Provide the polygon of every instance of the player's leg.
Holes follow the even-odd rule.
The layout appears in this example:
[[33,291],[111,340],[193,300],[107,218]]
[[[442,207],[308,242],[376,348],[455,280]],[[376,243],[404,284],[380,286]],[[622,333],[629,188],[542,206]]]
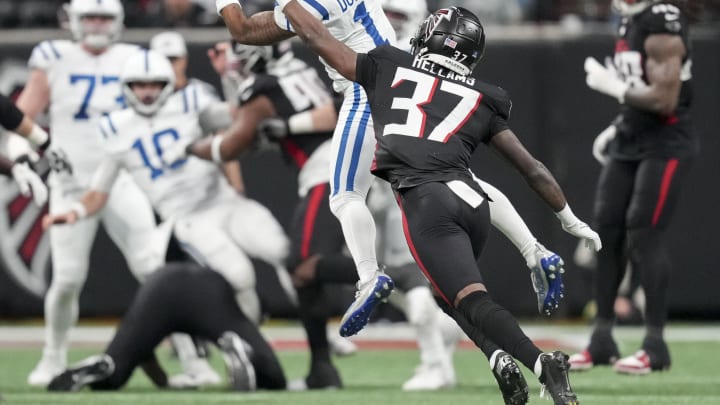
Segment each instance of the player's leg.
[[597,254],[598,262],[595,278],[595,296],[597,308],[594,329],[587,349],[580,353],[571,356],[570,362],[573,370],[587,370],[595,365],[612,364],[620,355],[616,344],[612,337],[612,330],[614,323],[614,304],[618,288],[623,278],[625,269],[626,224],[625,219],[635,182],[636,162],[624,162],[611,159],[603,168],[599,178],[595,196],[594,214],[598,232],[603,242],[603,249]]
[[346,243],[355,262],[360,280],[355,300],[346,312],[341,322],[341,335],[348,336],[355,334],[365,326],[373,309],[380,300],[373,298],[377,292],[382,298],[388,296],[392,290],[392,280],[379,271],[375,249],[375,238],[376,230],[372,215],[366,204],[367,193],[373,180],[370,170],[374,152],[375,144],[372,120],[366,94],[356,82],[345,90],[344,100],[339,112],[338,124],[332,140],[330,208],[341,224]]
[[670,354],[664,340],[663,334],[667,313],[667,297],[671,268],[671,264],[664,242],[665,231],[671,219],[679,200],[681,189],[691,165],[690,160],[674,159],[646,159],[641,162],[637,171],[636,184],[627,214],[628,240],[628,253],[633,264],[633,271],[637,271],[646,297],[645,317],[646,333],[641,352],[617,362],[615,366],[617,371],[635,374],[643,374],[651,371],[668,369],[671,363]]
[[289,232],[290,248],[287,265],[296,281],[299,305],[299,314],[307,335],[311,356],[310,369],[307,376],[301,381],[291,381],[290,389],[342,387],[342,383],[339,373],[332,363],[330,345],[327,334],[327,320],[332,315],[325,304],[325,285],[333,281],[318,279],[316,272],[320,267],[330,278],[335,277],[337,270],[337,258],[345,259],[345,268],[349,264],[351,274],[356,278],[356,273],[352,260],[341,254],[344,244],[341,228],[337,220],[331,213],[328,205],[329,185],[325,183],[314,186],[298,203],[295,209]]
[[146,196],[127,173],[122,172],[111,190],[108,201],[101,215],[103,225],[109,236],[123,254],[131,271],[140,282],[164,263],[165,252],[153,250],[157,228],[153,210]]
[[[409,245],[417,262],[443,300],[455,307],[472,326],[477,328],[489,339],[534,372],[548,389],[556,403],[575,403],[576,398],[567,380],[567,356],[559,352],[543,354],[523,332],[510,312],[496,304],[485,290],[482,277],[476,263],[476,252],[482,249],[486,241],[490,222],[487,202],[483,202],[478,206],[471,205],[473,200],[456,195],[444,183],[431,183],[400,191],[406,234]],[[469,186],[465,185],[468,193],[473,191]]]
[[[50,287],[45,295],[45,344],[41,360],[27,378],[30,385],[46,386],[54,376],[65,369],[67,356],[69,330],[77,322],[79,309],[78,304],[79,296],[87,276],[90,251],[98,225],[98,218],[90,217],[71,225],[55,225],[50,230],[50,240],[53,275]],[[59,185],[52,188],[50,194],[50,213],[60,213],[68,211],[72,203],[81,197],[79,193],[71,193]]]

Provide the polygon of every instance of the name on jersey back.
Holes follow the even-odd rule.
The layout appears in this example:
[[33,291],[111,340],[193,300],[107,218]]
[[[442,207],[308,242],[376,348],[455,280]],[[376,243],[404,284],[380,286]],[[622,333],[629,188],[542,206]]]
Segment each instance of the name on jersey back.
[[472,77],[461,75],[425,59],[421,59],[420,56],[416,56],[413,60],[413,67],[417,68],[439,77],[446,79],[462,82],[470,86],[474,86],[476,79]]

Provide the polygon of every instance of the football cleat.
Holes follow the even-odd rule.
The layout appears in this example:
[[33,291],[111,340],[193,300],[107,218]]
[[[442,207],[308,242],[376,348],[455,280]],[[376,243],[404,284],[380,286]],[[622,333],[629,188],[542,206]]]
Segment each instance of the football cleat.
[[562,278],[564,262],[560,256],[546,249],[545,247],[538,243],[534,252],[535,260],[535,264],[530,267],[532,284],[537,296],[538,311],[542,314],[549,316],[558,308],[560,302],[564,296],[564,284]]
[[44,352],[40,361],[27,378],[27,383],[32,386],[40,386],[45,387],[50,383],[53,378],[63,372],[65,368],[64,354],[48,354]]
[[540,358],[542,370],[539,379],[542,385],[541,397],[549,394],[553,400],[555,405],[578,405],[579,403],[576,395],[572,390],[569,380],[568,373],[570,366],[568,362],[568,355],[560,351],[541,354]]
[[671,361],[669,351],[665,342],[661,339],[646,337],[643,342],[642,349],[633,355],[619,360],[614,364],[614,368],[618,373],[640,375],[648,374],[653,371],[661,371],[668,370],[671,365]]
[[389,296],[394,288],[394,284],[391,278],[382,272],[377,270],[372,279],[361,285],[358,282],[358,290],[356,293],[354,302],[349,307],[346,311],[341,321],[340,330],[340,335],[344,337],[352,336],[356,334],[366,326],[373,311],[379,303],[385,301]]
[[505,352],[500,352],[495,358],[495,364],[491,365],[493,374],[496,379],[506,405],[525,405],[529,400],[529,391],[528,386],[520,369],[512,356]]
[[621,359],[614,363],[614,369],[615,371],[622,374],[641,375],[645,375],[651,373],[650,356],[643,350],[641,350],[632,355]]
[[402,389],[405,391],[432,391],[454,387],[456,382],[451,372],[450,374],[442,364],[426,365],[422,364],[417,367],[413,376],[403,384]]
[[257,384],[255,370],[247,351],[246,345],[236,333],[232,331],[226,331],[218,340],[218,346],[221,350],[222,356],[226,366],[229,382],[232,388],[237,391],[255,391]]
[[597,365],[610,365],[616,362],[619,357],[619,351],[615,342],[609,333],[594,332],[591,337],[590,343],[585,351],[570,356],[569,361],[571,367],[570,371],[583,371],[588,370]]
[[52,380],[47,387],[48,391],[68,391],[73,392],[78,391],[88,384],[103,380],[111,376],[114,371],[115,367],[113,359],[106,354],[102,354],[90,357],[72,366],[54,378]]
[[323,362],[324,363],[313,363],[311,370],[308,376],[304,378],[290,381],[287,387],[288,391],[303,391],[312,389],[315,390],[333,390],[342,388],[342,382],[339,374],[337,370],[332,364]]

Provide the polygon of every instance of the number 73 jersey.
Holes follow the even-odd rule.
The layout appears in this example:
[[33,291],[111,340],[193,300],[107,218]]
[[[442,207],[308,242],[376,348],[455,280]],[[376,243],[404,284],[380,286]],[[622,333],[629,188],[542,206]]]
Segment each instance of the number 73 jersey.
[[480,143],[486,143],[496,134],[506,129],[511,107],[509,96],[501,88],[481,82],[473,77],[462,76],[434,63],[417,58],[399,49],[389,46],[382,46],[368,53],[358,55],[356,79],[366,90],[374,122],[378,146],[372,168],[374,174],[391,182],[394,188],[412,187],[428,182],[458,180],[468,180],[473,184],[469,171],[471,155]]
[[63,149],[73,166],[73,170],[83,178],[90,174],[99,162],[97,151],[99,145],[95,136],[97,120],[102,115],[124,107],[119,78],[126,59],[139,48],[129,44],[112,44],[103,54],[93,55],[84,50],[79,43],[66,40],[51,40],[42,42],[34,48],[28,63],[31,69],[38,69],[46,72],[50,94],[50,122],[52,149]]

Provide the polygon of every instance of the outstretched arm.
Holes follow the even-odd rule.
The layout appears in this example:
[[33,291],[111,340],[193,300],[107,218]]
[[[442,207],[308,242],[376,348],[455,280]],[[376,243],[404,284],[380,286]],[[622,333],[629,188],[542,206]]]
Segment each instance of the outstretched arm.
[[217,0],[216,5],[219,13],[223,19],[226,26],[235,40],[241,43],[251,45],[269,45],[294,36],[293,33],[282,29],[275,23],[272,11],[266,11],[255,14],[250,17],[246,17],[238,1]]
[[280,0],[280,6],[292,25],[296,33],[311,49],[348,80],[355,81],[356,73],[357,54],[343,43],[333,37],[321,21],[314,17],[295,0]]

